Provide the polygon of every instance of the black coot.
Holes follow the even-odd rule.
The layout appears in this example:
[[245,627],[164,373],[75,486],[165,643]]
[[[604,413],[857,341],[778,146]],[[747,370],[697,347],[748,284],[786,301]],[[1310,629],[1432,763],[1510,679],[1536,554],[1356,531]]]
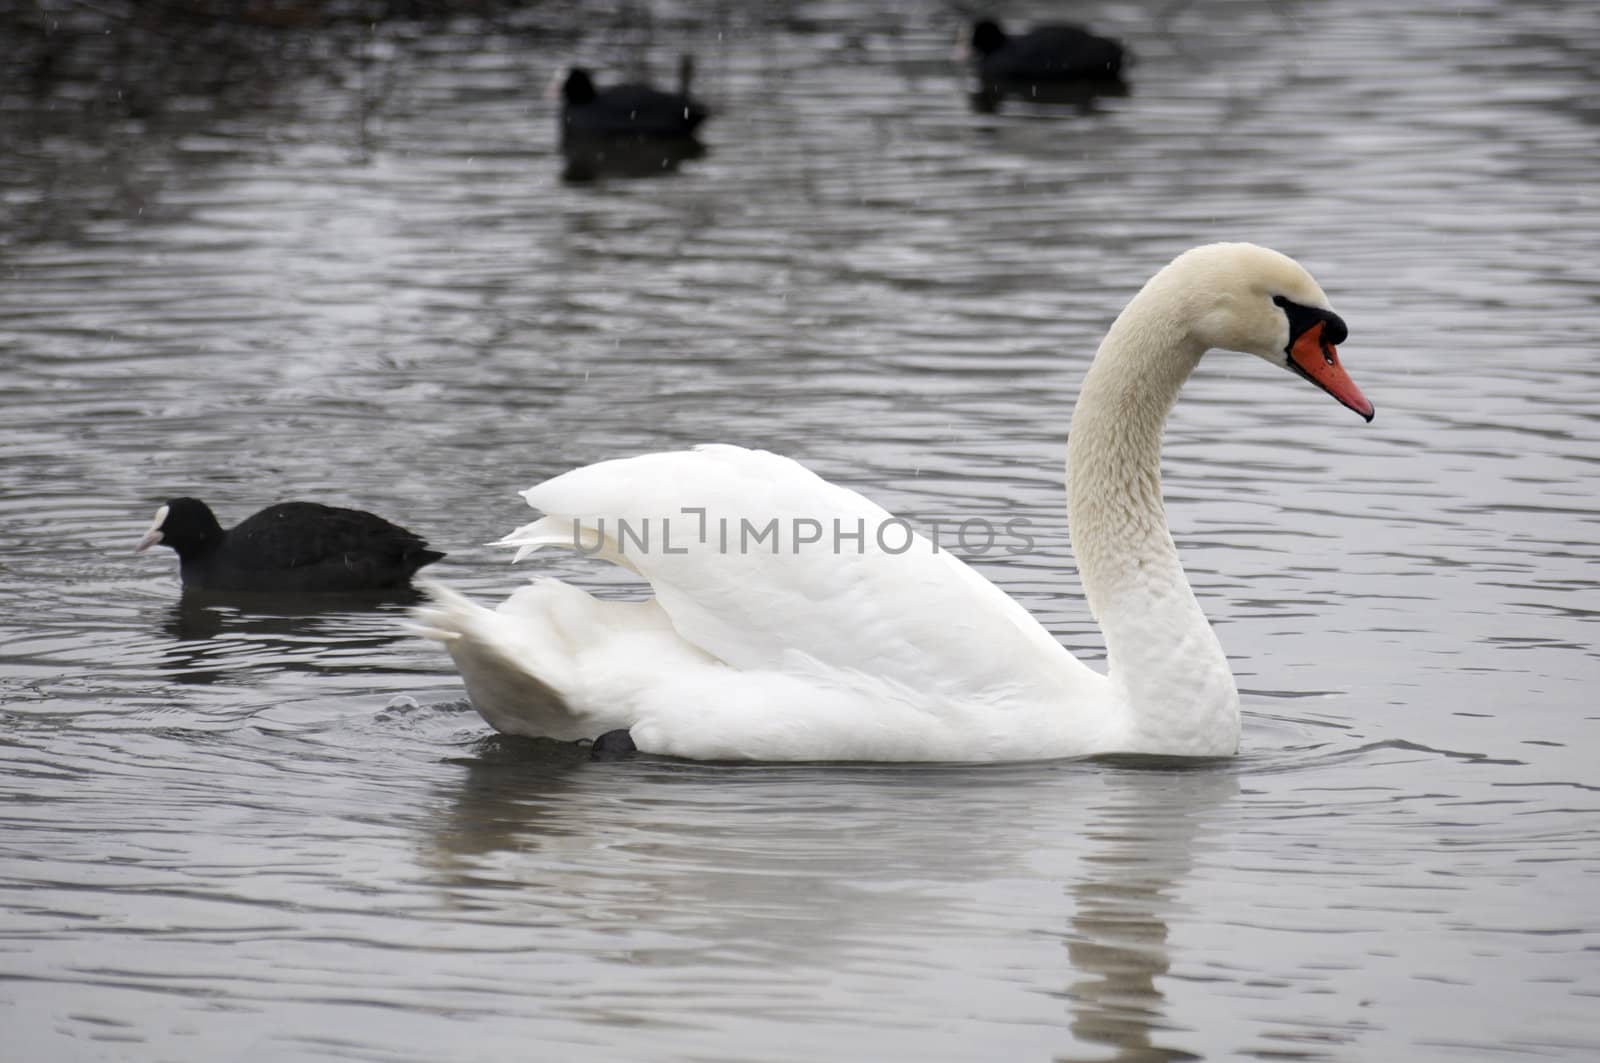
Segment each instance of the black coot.
[[197,498],[173,498],[158,509],[154,522],[136,550],[163,543],[178,552],[183,587],[194,590],[297,593],[367,591],[406,588],[416,570],[445,556],[413,533],[371,513],[308,502],[286,502],[271,506],[224,531],[209,507]]
[[991,96],[1012,95],[1025,98],[1047,95],[1053,86],[1100,83],[1109,86],[1119,84],[1125,60],[1125,47],[1114,39],[1098,36],[1079,26],[1064,24],[1039,25],[1020,35],[1010,35],[994,20],[983,19],[973,25],[969,43],[981,93]]
[[678,92],[668,92],[640,83],[628,83],[605,88],[597,87],[587,69],[575,67],[570,70],[562,89],[563,100],[561,128],[564,141],[600,138],[653,139],[691,137],[711,112],[689,95],[693,69],[692,58],[686,55],[680,61]]

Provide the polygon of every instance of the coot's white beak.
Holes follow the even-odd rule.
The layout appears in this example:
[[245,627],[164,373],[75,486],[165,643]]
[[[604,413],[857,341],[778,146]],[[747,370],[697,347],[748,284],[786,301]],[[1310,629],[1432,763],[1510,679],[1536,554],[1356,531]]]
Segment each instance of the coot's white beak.
[[157,510],[152,525],[136,546],[135,552],[141,552],[161,542],[163,538],[162,527],[168,514],[168,507],[164,505]]

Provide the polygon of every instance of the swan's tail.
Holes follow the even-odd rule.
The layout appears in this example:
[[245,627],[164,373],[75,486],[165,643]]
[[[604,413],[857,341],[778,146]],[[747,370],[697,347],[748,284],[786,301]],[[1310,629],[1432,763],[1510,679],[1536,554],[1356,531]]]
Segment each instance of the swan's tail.
[[558,580],[543,579],[520,588],[495,609],[489,609],[434,581],[418,582],[431,601],[411,612],[411,631],[444,644],[462,676],[471,702],[488,723],[501,732],[569,741],[596,737],[608,731],[633,727],[663,675],[678,675],[711,663],[710,657],[683,640],[656,601],[603,601]]
[[431,601],[411,612],[411,631],[442,643],[453,658],[474,707],[495,729],[508,733],[568,740],[595,737],[606,728],[576,707],[570,642],[560,630],[558,602],[569,594],[589,596],[555,581],[545,581],[522,589],[497,610],[488,609],[434,581],[418,581]]

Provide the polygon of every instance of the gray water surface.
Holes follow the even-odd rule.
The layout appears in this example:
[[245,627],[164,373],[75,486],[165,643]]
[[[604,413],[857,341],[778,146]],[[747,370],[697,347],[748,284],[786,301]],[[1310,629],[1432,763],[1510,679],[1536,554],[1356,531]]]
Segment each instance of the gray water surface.
[[[489,20],[263,33],[257,65],[196,46],[139,102],[93,48],[60,59],[57,82],[0,96],[0,546],[0,1055],[16,1060],[949,1059],[1591,1060],[1600,1056],[1600,659],[1600,357],[1600,38],[1586,2],[1236,3],[1081,3],[1072,13],[1133,46],[1132,94],[1086,106],[971,112],[949,53],[960,22],[944,5],[831,3],[687,9],[529,10]],[[1288,374],[1224,353],[1206,359],[1169,424],[1164,478],[1175,538],[1238,675],[1247,716],[1240,757],[1186,766],[1117,760],[990,767],[782,767],[587,760],[581,750],[496,737],[471,710],[443,652],[402,632],[400,605],[300,613],[181,599],[172,555],[129,552],[163,498],[199,493],[229,522],[286,497],[355,505],[405,523],[451,554],[432,573],[488,602],[538,573],[604,588],[620,580],[575,557],[508,566],[486,543],[529,518],[516,491],[576,464],[712,440],[786,452],[917,522],[1027,519],[1037,549],[974,561],[1087,660],[1103,654],[1067,554],[1060,469],[1070,403],[1102,331],[1142,280],[1182,248],[1219,238],[1269,243],[1312,268],[1352,330],[1343,361],[1379,410],[1371,426]],[[710,153],[662,179],[563,183],[547,85],[574,58],[609,75],[643,63],[665,82],[680,50],[698,55]],[[1060,12],[1017,4],[1011,22]]]

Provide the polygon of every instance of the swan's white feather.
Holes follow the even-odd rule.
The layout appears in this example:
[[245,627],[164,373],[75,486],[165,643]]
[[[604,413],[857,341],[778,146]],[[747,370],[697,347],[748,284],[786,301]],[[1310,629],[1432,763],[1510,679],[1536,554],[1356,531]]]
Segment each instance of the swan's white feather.
[[[828,667],[863,670],[893,681],[924,685],[932,674],[966,689],[1039,685],[1045,691],[1057,690],[1065,672],[1077,678],[1088,671],[1059,646],[1029,613],[950,553],[918,535],[906,551],[893,555],[878,548],[875,531],[893,516],[855,491],[830,483],[793,460],[762,451],[717,445],[599,463],[564,474],[523,492],[529,504],[551,516],[505,538],[505,545],[522,545],[525,537],[548,542],[552,516],[568,527],[576,520],[587,530],[607,518],[607,540],[616,545],[618,516],[637,529],[648,519],[654,539],[647,551],[624,552],[623,561],[646,578],[680,634],[693,644],[736,668],[772,667],[796,649]],[[762,525],[778,520],[777,554],[764,543],[739,542],[738,521]],[[823,541],[795,548],[791,534],[796,519],[824,523]],[[860,552],[852,539],[835,549],[834,522],[846,531],[865,528]],[[684,509],[704,509],[707,542],[698,542],[700,518]],[[659,534],[664,526],[672,529],[671,553]],[[903,539],[897,527],[887,542],[896,550]],[[719,535],[723,519],[730,525],[727,545]]]
[[[442,633],[465,678],[474,704],[500,730],[562,738],[589,737],[627,727],[642,750],[701,758],[986,760],[1068,755],[1092,748],[1117,721],[1071,710],[1097,702],[1106,680],[1072,657],[1024,609],[953,555],[899,523],[876,541],[892,515],[856,492],[825,481],[795,461],[769,453],[719,445],[608,461],[567,472],[523,493],[545,515],[500,541],[523,552],[547,546],[575,547],[624,565],[647,579],[656,598],[644,603],[605,602],[551,580],[522,589],[493,612],[434,589],[435,606],[419,614],[419,625]],[[821,522],[824,541],[794,546],[795,520]],[[776,519],[778,539],[741,540],[742,520],[761,530]],[[865,530],[861,540],[834,537],[834,521],[846,533]],[[637,539],[649,527],[648,549]]]

